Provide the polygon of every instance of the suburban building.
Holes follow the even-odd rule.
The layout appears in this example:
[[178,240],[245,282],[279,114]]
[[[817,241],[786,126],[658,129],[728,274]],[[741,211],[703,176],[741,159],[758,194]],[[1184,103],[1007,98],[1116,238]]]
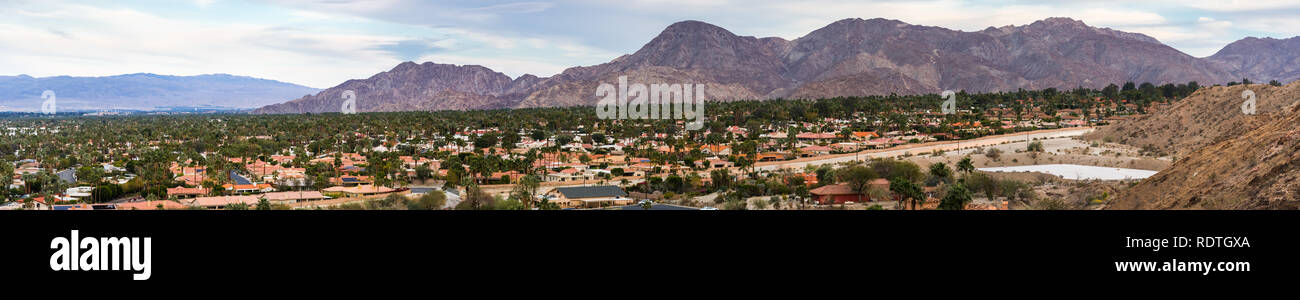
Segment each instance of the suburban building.
[[205,188],[196,188],[178,187],[173,188],[167,188],[167,195],[169,198],[178,199],[192,198],[207,195],[209,192],[209,190]]
[[319,191],[287,191],[283,192],[274,192],[262,194],[260,198],[264,199],[273,204],[290,204],[302,201],[311,201],[324,200],[325,196]]
[[256,205],[260,200],[257,195],[241,195],[239,196],[229,196],[199,197],[187,200],[189,201],[183,200],[187,205],[193,207],[200,207],[208,209],[223,209],[227,206],[234,204],[244,204],[249,206],[250,208]]
[[545,194],[550,201],[566,208],[579,208],[607,206],[629,205],[633,203],[633,199],[628,197],[628,193],[618,186],[583,186],[579,187],[562,187],[556,188]]
[[324,189],[323,192],[330,193],[340,193],[346,196],[361,196],[387,193],[395,191],[395,189],[381,186],[369,185],[358,185],[349,187],[337,186]]
[[[809,191],[813,196],[814,200],[819,204],[841,204],[849,202],[862,203],[872,201],[880,201],[885,199],[871,199],[870,196],[855,190],[848,183],[841,183],[839,184],[823,186]],[[879,178],[869,182],[869,188],[881,188],[888,189],[890,183],[887,179]]]

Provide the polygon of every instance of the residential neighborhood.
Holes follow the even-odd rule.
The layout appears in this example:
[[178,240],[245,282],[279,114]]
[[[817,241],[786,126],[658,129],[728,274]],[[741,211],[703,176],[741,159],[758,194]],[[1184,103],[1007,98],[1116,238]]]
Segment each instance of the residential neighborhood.
[[[1169,99],[1136,102],[1112,97],[1142,95],[1133,91],[1114,95],[1093,90],[1061,91],[1052,90],[965,95],[973,100],[950,115],[935,111],[933,95],[826,99],[811,101],[720,102],[703,131],[685,130],[683,121],[638,122],[590,119],[581,109],[547,109],[521,115],[506,111],[369,114],[364,116],[278,116],[270,118],[233,115],[150,117],[83,116],[54,122],[37,119],[0,119],[6,129],[3,170],[10,181],[3,209],[70,210],[95,209],[356,209],[359,205],[397,195],[416,202],[420,196],[438,198],[436,209],[476,209],[502,207],[581,209],[620,207],[647,201],[697,208],[902,209],[904,196],[893,185],[899,175],[873,166],[884,160],[916,164],[907,157],[971,148],[982,138],[1085,129],[1168,107]],[[901,178],[925,188],[920,207],[935,207],[954,177],[937,171],[940,178],[907,174]],[[841,171],[855,166],[874,169],[868,184],[849,186],[846,181],[860,180]],[[103,135],[93,133],[128,126],[133,134]],[[996,196],[979,202],[1003,208]],[[324,129],[319,131],[298,131],[299,126]],[[776,109],[752,110],[756,104]]]

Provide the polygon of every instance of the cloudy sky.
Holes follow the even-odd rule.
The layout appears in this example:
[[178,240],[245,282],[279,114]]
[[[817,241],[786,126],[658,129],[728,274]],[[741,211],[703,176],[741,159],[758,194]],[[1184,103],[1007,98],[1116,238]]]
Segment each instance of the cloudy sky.
[[1245,1],[1157,0],[1133,1],[977,1],[954,0],[886,1],[683,0],[427,1],[401,0],[198,0],[176,1],[121,0],[114,1],[0,0],[0,75],[57,76],[101,76],[143,72],[176,75],[224,73],[279,80],[324,89],[353,78],[365,78],[406,61],[483,65],[513,77],[528,73],[548,77],[570,66],[598,64],[636,50],[672,22],[690,19],[713,23],[741,35],[784,37],[791,40],[842,18],[882,18],[975,32],[990,26],[1021,25],[1052,16],[1073,17],[1092,25],[1143,33],[1192,55],[1209,56],[1228,43],[1247,36],[1285,38],[1300,34],[1300,1],[1263,0]]

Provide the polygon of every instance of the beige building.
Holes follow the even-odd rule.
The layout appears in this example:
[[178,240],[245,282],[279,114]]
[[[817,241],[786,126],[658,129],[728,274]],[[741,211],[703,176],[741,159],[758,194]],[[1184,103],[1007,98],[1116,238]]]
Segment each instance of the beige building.
[[617,186],[583,186],[579,187],[562,187],[556,188],[544,194],[550,201],[559,205],[565,208],[583,208],[624,205],[631,205],[634,201],[623,189]]

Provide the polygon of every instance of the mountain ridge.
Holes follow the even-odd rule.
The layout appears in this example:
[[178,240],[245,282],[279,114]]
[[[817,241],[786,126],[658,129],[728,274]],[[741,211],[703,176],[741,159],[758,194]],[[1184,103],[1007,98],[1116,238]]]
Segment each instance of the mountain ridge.
[[[338,112],[342,90],[352,89],[358,94],[360,111],[429,110],[550,107],[594,104],[594,87],[626,75],[632,82],[705,84],[707,100],[763,99],[934,93],[949,89],[985,92],[1051,88],[1100,87],[1124,82],[1181,83],[1196,81],[1208,86],[1242,78],[1238,65],[1247,65],[1226,55],[1216,59],[1192,57],[1143,34],[1089,26],[1082,21],[1068,18],[1050,18],[1019,26],[1010,25],[971,32],[910,24],[898,20],[850,18],[839,20],[793,40],[771,37],[739,36],[722,27],[692,19],[671,24],[636,51],[597,65],[571,67],[551,77],[521,76],[485,76],[496,71],[477,65],[450,66],[456,71],[425,70],[405,73],[428,84],[401,86],[399,91],[378,91],[378,76],[417,64],[410,61],[358,83],[351,81],[314,95],[256,109],[254,113]],[[1280,73],[1262,68],[1251,74]],[[439,78],[438,74],[472,78]]]

